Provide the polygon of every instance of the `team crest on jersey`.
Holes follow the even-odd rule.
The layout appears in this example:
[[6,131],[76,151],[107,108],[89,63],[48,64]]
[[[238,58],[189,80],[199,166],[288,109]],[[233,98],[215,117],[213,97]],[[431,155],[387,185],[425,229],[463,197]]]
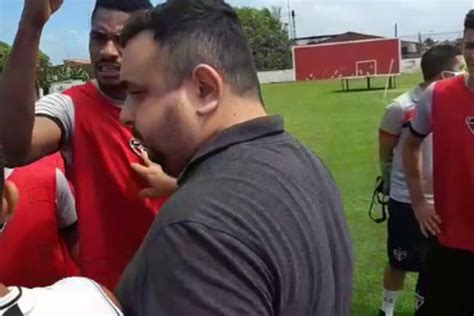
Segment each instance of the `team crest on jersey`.
[[419,294],[417,293],[416,293],[415,310],[419,310],[424,303],[425,302],[425,298]]
[[136,155],[140,157],[143,151],[146,151],[146,147],[138,140],[135,138],[131,138],[129,142],[129,145],[130,147]]
[[400,262],[404,261],[406,259],[408,252],[401,249],[394,249],[393,252],[395,258]]
[[466,119],[466,123],[471,133],[474,134],[474,117],[467,117]]

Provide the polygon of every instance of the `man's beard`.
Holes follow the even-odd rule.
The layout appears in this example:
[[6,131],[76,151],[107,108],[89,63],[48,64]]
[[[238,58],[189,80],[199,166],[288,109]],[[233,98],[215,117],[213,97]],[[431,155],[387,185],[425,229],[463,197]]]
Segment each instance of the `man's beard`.
[[148,154],[151,161],[163,167],[165,160],[164,156],[160,153],[146,146],[145,145]]

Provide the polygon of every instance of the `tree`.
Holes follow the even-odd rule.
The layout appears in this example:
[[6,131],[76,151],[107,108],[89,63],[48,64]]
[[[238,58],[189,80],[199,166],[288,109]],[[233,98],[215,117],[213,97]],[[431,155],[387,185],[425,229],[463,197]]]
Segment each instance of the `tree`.
[[289,38],[288,33],[281,21],[281,9],[273,8],[271,12],[268,8],[260,9],[244,7],[237,9],[237,13],[240,19],[251,48],[257,70],[262,71],[288,69],[292,67],[291,48],[291,42]]
[[8,56],[10,52],[11,48],[7,43],[0,41],[0,73],[2,72]]
[[[39,50],[38,56],[36,73],[37,81],[37,87],[41,88],[45,91],[47,91],[50,85],[51,81],[50,77],[52,72],[50,71],[51,65],[50,58],[43,52]],[[11,46],[9,44],[0,41],[0,74],[3,70],[6,62],[11,50]]]
[[427,37],[424,41],[424,45],[429,48],[435,46],[437,42],[430,37]]
[[[4,42],[0,41],[0,72],[2,72],[5,64],[9,55],[11,50],[11,46],[8,44]],[[38,61],[38,67],[39,69],[44,68],[51,66],[50,59],[46,54],[41,51],[39,52]]]

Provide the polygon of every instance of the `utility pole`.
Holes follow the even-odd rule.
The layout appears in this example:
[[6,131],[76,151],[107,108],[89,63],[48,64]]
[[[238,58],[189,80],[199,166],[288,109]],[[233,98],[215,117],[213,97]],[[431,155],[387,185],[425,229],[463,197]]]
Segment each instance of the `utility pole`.
[[395,38],[398,38],[398,25],[399,24],[395,23]]
[[290,38],[292,37],[293,33],[292,25],[291,10],[290,0],[287,0],[287,4],[288,18],[288,33]]
[[295,12],[293,9],[291,12],[292,22],[293,35],[293,39],[294,41],[297,37],[296,26],[296,17]]

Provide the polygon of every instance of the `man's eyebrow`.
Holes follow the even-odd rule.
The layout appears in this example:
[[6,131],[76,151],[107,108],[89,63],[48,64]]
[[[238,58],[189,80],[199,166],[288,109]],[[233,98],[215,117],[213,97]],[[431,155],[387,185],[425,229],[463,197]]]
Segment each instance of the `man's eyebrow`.
[[90,34],[91,35],[96,35],[109,36],[120,37],[121,33],[121,31],[117,32],[109,32],[105,30],[101,29],[91,29]]
[[106,34],[106,31],[97,29],[92,29],[90,32],[90,34]]

